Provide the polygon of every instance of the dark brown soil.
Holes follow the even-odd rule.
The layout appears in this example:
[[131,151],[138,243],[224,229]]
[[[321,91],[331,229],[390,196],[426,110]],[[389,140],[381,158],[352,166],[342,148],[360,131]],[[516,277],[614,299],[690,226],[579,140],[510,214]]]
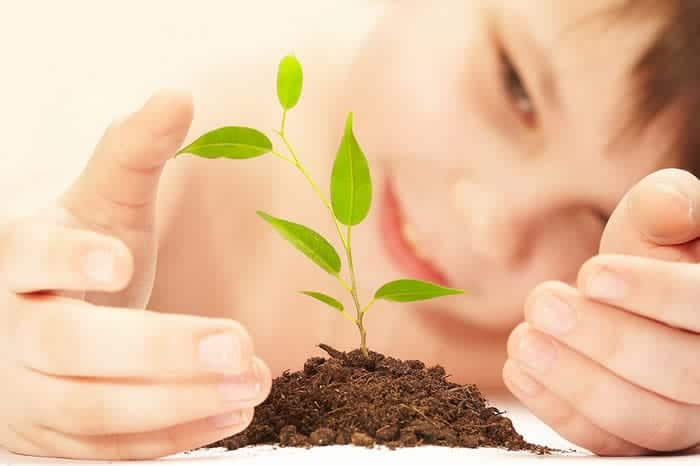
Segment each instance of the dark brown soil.
[[273,382],[271,394],[265,402],[257,408],[251,426],[244,432],[208,446],[235,449],[250,445],[275,444],[285,447],[304,447],[343,444],[372,447],[377,443],[391,448],[430,445],[471,448],[492,447],[546,454],[553,450],[528,443],[514,429],[511,421],[495,408],[488,405],[476,386],[456,384],[448,381],[444,369],[439,366],[428,368],[420,361],[403,361],[372,352],[368,360],[357,350],[349,353],[339,352],[325,345],[320,345],[331,358],[313,357],[306,362],[303,371],[292,373],[286,372]]

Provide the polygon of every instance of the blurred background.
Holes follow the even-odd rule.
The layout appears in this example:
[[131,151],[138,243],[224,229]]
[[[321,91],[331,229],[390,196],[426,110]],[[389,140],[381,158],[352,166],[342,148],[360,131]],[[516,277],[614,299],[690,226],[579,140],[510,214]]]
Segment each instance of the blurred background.
[[[254,66],[257,55],[280,56],[301,47],[313,51],[331,64],[336,56],[347,56],[340,49],[355,46],[381,11],[384,0],[62,0],[2,0],[0,11],[0,137],[0,217],[28,212],[42,206],[63,190],[83,166],[105,128],[112,120],[139,107],[150,94],[163,86],[191,89],[197,105],[197,95],[208,79],[220,71]],[[39,184],[43,186],[43,198],[32,191]],[[230,84],[244,86],[244,82]]]

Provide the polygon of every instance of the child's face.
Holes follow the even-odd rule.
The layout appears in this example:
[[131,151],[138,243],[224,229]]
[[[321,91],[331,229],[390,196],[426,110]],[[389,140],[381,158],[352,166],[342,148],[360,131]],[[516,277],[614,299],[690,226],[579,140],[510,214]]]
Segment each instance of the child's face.
[[[356,114],[356,133],[374,167],[377,184],[375,214],[385,220],[398,211],[403,216],[404,236],[414,236],[415,250],[435,268],[417,263],[414,254],[401,246],[401,233],[391,221],[384,221],[380,236],[394,265],[405,274],[434,279],[441,273],[450,285],[468,290],[468,296],[454,301],[454,309],[446,310],[462,320],[503,330],[521,319],[523,299],[538,282],[551,279],[573,282],[581,264],[597,252],[606,219],[624,194],[638,179],[658,168],[677,165],[665,152],[670,140],[670,114],[655,120],[645,132],[614,142],[626,120],[626,105],[632,105],[630,68],[649,42],[660,24],[651,19],[613,19],[601,11],[620,3],[609,0],[582,2],[551,0],[443,0],[436,2],[419,0],[394,2],[358,58],[351,80],[351,108]],[[386,201],[388,192],[395,196],[399,210]]]

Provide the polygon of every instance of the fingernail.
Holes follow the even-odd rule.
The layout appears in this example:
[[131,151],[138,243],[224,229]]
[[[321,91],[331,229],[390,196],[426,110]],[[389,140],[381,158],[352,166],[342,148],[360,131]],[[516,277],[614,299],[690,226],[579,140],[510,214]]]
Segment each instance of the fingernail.
[[692,198],[683,192],[675,185],[661,183],[657,185],[657,189],[673,199],[673,201],[681,212],[687,212],[688,218],[692,221],[694,217],[694,211],[695,211]]
[[211,418],[211,422],[215,428],[220,429],[235,426],[243,425],[246,421],[243,416],[241,412],[237,411],[215,416]]
[[235,375],[226,377],[219,387],[221,396],[224,402],[239,402],[252,401],[259,398],[262,390],[261,375],[261,371],[258,364],[254,361],[251,367],[251,369],[239,375]]
[[530,376],[523,371],[518,364],[510,360],[507,364],[509,364],[512,370],[508,371],[508,379],[513,386],[522,394],[531,397],[537,396],[542,390],[542,386]]
[[229,378],[223,383],[219,387],[222,398],[225,402],[238,402],[251,401],[257,399],[260,395],[262,388],[262,386],[255,374],[247,374],[241,376]]
[[111,252],[103,250],[90,251],[84,258],[84,271],[88,278],[96,282],[109,283],[114,280],[115,270],[115,260],[113,255]]
[[626,290],[626,285],[624,281],[618,274],[606,269],[601,269],[594,273],[589,280],[585,290],[587,295],[593,298],[610,301],[619,301],[624,297]]
[[202,363],[208,368],[219,372],[230,373],[230,372],[237,373],[243,372],[244,368],[243,366],[241,346],[238,340],[233,334],[226,333],[216,334],[205,337],[199,344],[199,356]]
[[528,333],[522,337],[518,350],[517,359],[523,364],[532,370],[539,373],[543,373],[547,371],[554,365],[556,354],[556,349],[553,343],[535,335]]
[[566,302],[561,299],[551,295],[544,295],[536,298],[533,308],[533,312],[531,316],[532,324],[541,331],[554,335],[563,335],[573,330],[576,323],[576,316],[574,310]]

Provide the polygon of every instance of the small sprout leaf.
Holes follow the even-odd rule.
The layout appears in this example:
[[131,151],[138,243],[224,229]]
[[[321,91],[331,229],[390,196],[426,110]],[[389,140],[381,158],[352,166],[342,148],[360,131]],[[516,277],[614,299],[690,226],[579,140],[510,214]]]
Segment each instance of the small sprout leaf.
[[277,82],[277,93],[280,104],[285,111],[293,108],[299,100],[302,91],[303,83],[303,73],[301,65],[295,56],[289,55],[282,59],[278,67]]
[[345,131],[338,150],[331,174],[331,199],[334,214],[339,222],[347,226],[353,226],[362,222],[369,212],[372,199],[372,186],[368,162],[353,133],[353,114],[349,113],[346,122]]
[[462,290],[453,289],[444,287],[428,282],[410,279],[402,279],[387,283],[375,292],[375,299],[381,299],[389,301],[402,302],[409,302],[426,300],[451,295],[464,294]]
[[176,155],[187,153],[198,156],[211,159],[217,158],[246,159],[257,157],[272,151],[272,143],[266,135],[256,129],[245,127],[229,126],[219,128],[206,133],[187,146],[180,150]]
[[341,268],[340,258],[333,246],[318,233],[302,225],[277,218],[258,210],[257,214],[273,227],[282,237],[288,241],[309,258],[329,273],[333,275],[338,275]]
[[341,312],[345,310],[343,304],[334,298],[327,295],[323,293],[311,291],[302,291],[301,293],[305,295],[309,296],[330,306]]

